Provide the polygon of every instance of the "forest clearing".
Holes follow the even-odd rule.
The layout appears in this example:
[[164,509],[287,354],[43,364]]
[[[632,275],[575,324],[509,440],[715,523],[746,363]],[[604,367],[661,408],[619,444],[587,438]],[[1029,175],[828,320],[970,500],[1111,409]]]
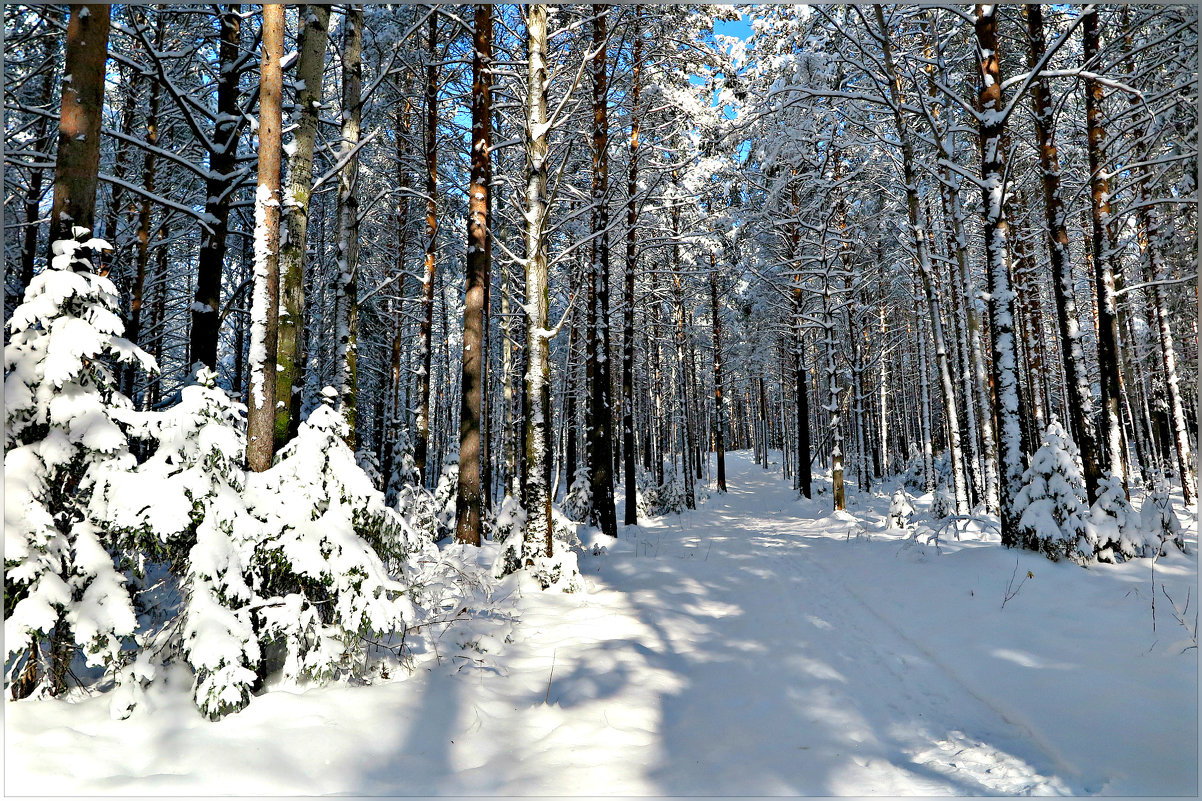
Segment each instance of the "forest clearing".
[[9,794],[1188,795],[1198,794],[1197,348],[1198,10],[1188,5],[705,5],[597,4],[5,5],[5,792]]

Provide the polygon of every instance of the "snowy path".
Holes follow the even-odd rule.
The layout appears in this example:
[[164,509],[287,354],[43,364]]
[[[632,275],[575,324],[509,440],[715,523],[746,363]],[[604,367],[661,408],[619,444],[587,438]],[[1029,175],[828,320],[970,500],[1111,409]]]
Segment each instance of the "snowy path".
[[[1197,793],[1197,649],[1181,654],[1181,630],[1162,609],[1158,635],[1149,629],[1147,561],[1086,571],[978,542],[931,547],[908,546],[876,526],[885,500],[855,497],[870,537],[849,540],[850,518],[825,516],[825,501],[799,502],[788,486],[738,452],[729,456],[730,494],[710,497],[698,511],[628,530],[607,555],[582,557],[588,591],[562,596],[515,586],[511,601],[521,621],[447,632],[443,654],[402,680],[367,688],[335,688],[264,695],[243,712],[214,725],[199,719],[180,694],[163,696],[164,709],[123,722],[109,721],[104,701],[7,705],[6,792],[706,795]],[[1156,576],[1179,601],[1197,580],[1196,558],[1177,555],[1158,564]],[[1016,559],[1036,574],[1003,611],[999,606]]]

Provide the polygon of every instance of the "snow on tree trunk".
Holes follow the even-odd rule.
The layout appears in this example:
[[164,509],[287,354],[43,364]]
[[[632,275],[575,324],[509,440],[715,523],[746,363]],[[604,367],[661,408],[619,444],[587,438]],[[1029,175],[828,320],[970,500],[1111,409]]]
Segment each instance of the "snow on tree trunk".
[[880,31],[886,73],[889,77],[890,106],[901,149],[903,181],[906,196],[907,214],[923,288],[927,303],[936,355],[936,364],[947,423],[949,446],[949,458],[952,466],[953,484],[958,514],[967,514],[969,503],[961,443],[961,434],[948,351],[945,340],[938,292],[935,286],[927,229],[930,221],[921,219],[919,204],[919,191],[915,165],[914,147],[902,109],[904,98],[900,90],[901,82],[894,65],[889,31],[881,4],[875,4],[874,9]]
[[982,82],[979,91],[979,134],[982,154],[981,169],[984,211],[985,259],[990,295],[989,299],[993,377],[997,401],[996,408],[999,460],[999,508],[1003,543],[1011,547],[1019,544],[1016,500],[1023,478],[1022,411],[1017,376],[1018,367],[1014,334],[1014,294],[1010,282],[1009,252],[1007,247],[1008,225],[1004,215],[1004,190],[1005,158],[1002,148],[1004,121],[996,6],[977,5],[975,9],[975,30]]
[[341,407],[347,422],[348,445],[354,450],[358,439],[357,423],[358,385],[358,275],[360,214],[359,209],[359,159],[351,155],[360,141],[362,73],[361,55],[362,47],[363,6],[351,4],[348,8],[345,22],[342,61],[343,72],[342,119],[339,156],[342,166],[339,172],[338,213],[339,226],[337,268],[334,272],[336,320],[336,373]]
[[553,554],[550,486],[551,472],[551,442],[550,365],[548,321],[549,291],[546,241],[548,129],[547,108],[547,6],[535,3],[527,10],[527,40],[528,54],[526,124],[526,256],[527,370],[524,379],[527,413],[526,417],[525,504],[527,519],[522,551],[523,564],[533,566],[537,557],[551,558]]

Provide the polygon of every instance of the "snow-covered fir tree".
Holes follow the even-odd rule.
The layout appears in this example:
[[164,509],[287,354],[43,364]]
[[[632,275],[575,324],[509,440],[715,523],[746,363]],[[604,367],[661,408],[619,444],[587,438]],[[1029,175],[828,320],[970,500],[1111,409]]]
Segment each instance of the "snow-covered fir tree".
[[1094,557],[1096,541],[1087,527],[1084,488],[1075,447],[1058,421],[1053,419],[1044,433],[1041,446],[1036,452],[1023,476],[1023,482],[1016,499],[1016,513],[1019,518],[1020,543],[1022,547],[1041,552],[1054,560],[1068,558],[1083,562]]
[[116,418],[131,403],[117,389],[116,367],[127,363],[154,370],[154,359],[123,338],[116,286],[93,270],[92,255],[110,247],[77,226],[74,239],[53,242],[51,264],[32,279],[9,323],[10,339],[5,348],[5,606],[6,678],[11,696],[23,697],[38,688],[55,695],[64,692],[74,657],[81,652],[88,666],[113,666],[124,638],[133,633],[136,621],[124,571],[137,553],[117,549],[106,518],[90,515],[88,505],[100,473],[108,468],[128,469],[133,463],[126,436]]

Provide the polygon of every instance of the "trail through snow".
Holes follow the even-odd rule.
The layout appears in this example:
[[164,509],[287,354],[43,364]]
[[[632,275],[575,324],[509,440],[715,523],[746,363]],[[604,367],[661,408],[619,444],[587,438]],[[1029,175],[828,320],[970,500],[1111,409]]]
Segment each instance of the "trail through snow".
[[[7,704],[5,790],[10,793],[231,793],[709,795],[840,794],[1197,794],[1197,648],[1182,653],[1184,632],[1161,597],[1157,633],[1151,630],[1149,560],[1082,570],[979,540],[921,545],[882,527],[889,495],[853,495],[857,516],[828,514],[828,499],[798,500],[789,486],[741,453],[728,454],[729,494],[711,496],[697,511],[624,530],[602,555],[581,557],[587,591],[568,595],[543,593],[515,578],[504,586],[516,621],[486,621],[447,631],[445,652],[420,664],[412,675],[374,686],[268,693],[241,713],[214,724],[202,720],[188,705],[185,678],[127,721],[110,721],[104,699]],[[1197,580],[1197,557],[1176,554],[1157,562],[1156,579],[1180,605]],[[1010,576],[1034,574],[1001,609]],[[1196,554],[1196,524],[1183,518]]]

